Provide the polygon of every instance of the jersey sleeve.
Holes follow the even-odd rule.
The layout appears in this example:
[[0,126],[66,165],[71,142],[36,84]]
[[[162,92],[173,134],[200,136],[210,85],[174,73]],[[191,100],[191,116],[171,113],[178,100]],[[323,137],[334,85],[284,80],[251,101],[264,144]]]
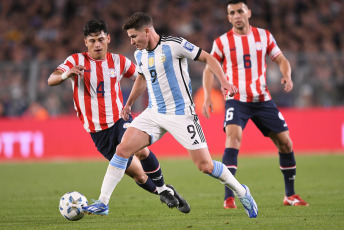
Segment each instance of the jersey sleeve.
[[176,54],[178,58],[188,58],[196,61],[199,57],[201,53],[202,49],[195,45],[182,38],[181,43],[175,43],[175,47],[174,47]]
[[273,60],[278,56],[278,55],[282,53],[282,52],[278,46],[277,43],[274,38],[272,34],[268,31],[266,31],[267,35],[267,43],[268,41],[267,48],[267,53],[272,61]]
[[125,78],[129,78],[133,80],[135,80],[137,78],[138,74],[138,70],[136,65],[130,60],[124,56],[119,54],[121,61],[123,61],[124,67],[122,72],[122,76]]
[[214,57],[221,63],[222,63],[224,55],[223,54],[223,46],[221,41],[220,38],[216,38],[218,39],[214,40],[211,52],[209,53]]
[[56,69],[61,70],[64,72],[67,72],[68,71],[76,65],[78,64],[76,64],[76,60],[75,56],[78,54],[74,54],[70,56],[63,62],[63,63],[59,65]]

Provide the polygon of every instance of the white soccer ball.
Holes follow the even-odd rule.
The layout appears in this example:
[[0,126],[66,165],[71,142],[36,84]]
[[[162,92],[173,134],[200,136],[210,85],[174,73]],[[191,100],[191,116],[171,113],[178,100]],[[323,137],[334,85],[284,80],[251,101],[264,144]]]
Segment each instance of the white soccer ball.
[[88,201],[86,197],[80,193],[76,191],[72,191],[65,194],[61,197],[59,205],[59,209],[62,216],[71,221],[75,221],[83,218],[85,215],[82,211],[82,207],[87,206],[88,206]]

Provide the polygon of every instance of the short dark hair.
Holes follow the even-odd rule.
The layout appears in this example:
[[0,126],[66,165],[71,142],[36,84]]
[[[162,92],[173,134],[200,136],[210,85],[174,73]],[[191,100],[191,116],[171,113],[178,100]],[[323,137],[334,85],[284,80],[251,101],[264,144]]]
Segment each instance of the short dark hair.
[[93,19],[89,21],[85,24],[85,25],[83,29],[84,38],[91,34],[96,33],[94,34],[99,34],[103,31],[106,34],[108,34],[108,28],[106,23],[101,19]]
[[230,0],[227,2],[227,6],[230,4],[244,3],[247,7],[248,5],[246,0]]
[[138,30],[146,26],[151,26],[153,25],[153,21],[152,17],[148,14],[143,12],[136,12],[128,18],[125,22],[122,27],[123,30],[135,29]]

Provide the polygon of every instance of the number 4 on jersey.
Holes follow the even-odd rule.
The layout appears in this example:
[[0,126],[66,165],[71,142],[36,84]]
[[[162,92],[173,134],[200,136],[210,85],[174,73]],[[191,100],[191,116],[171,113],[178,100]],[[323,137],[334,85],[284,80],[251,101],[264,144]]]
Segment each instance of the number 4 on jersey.
[[104,86],[104,81],[100,81],[97,87],[97,94],[101,93],[102,95],[103,98],[105,93]]

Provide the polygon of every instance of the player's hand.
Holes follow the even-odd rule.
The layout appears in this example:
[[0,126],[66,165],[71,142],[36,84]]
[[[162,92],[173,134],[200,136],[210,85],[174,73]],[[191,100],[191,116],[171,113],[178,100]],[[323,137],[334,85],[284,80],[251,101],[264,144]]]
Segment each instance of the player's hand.
[[203,106],[202,113],[205,116],[203,117],[210,118],[210,115],[209,110],[212,114],[213,112],[213,104],[210,98],[209,99],[205,99]]
[[67,76],[68,78],[71,77],[78,75],[81,77],[83,77],[84,73],[85,67],[81,65],[76,65],[67,72]]
[[122,110],[121,112],[121,116],[126,122],[129,118],[129,114],[131,113],[131,106],[127,105],[125,105]]
[[226,95],[227,91],[228,91],[230,97],[231,97],[238,93],[238,89],[237,87],[233,85],[228,83],[229,82],[224,82],[226,83],[221,84],[221,88],[223,95]]
[[284,83],[284,89],[286,92],[290,92],[293,88],[293,81],[290,79],[284,78],[284,76],[281,80],[281,84],[283,85]]

